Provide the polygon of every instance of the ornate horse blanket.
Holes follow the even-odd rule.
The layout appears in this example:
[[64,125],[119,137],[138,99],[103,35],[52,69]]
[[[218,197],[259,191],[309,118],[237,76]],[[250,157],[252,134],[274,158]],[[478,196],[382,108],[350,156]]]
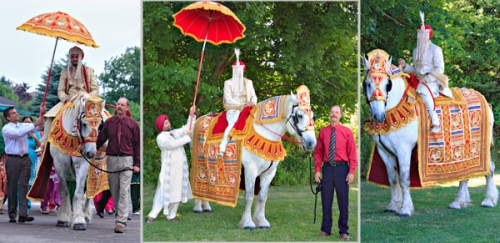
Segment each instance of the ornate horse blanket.
[[[67,107],[74,106],[73,102],[76,98],[71,101],[66,103],[53,120],[48,140],[46,144],[34,182],[27,196],[30,200],[43,201],[53,163],[53,159],[50,154],[50,146],[54,146],[60,150],[72,155],[81,156],[79,149],[82,145],[78,138],[69,135],[62,128],[61,118],[63,110]],[[107,173],[104,173],[96,169],[91,165],[89,166],[86,189],[88,198],[92,198],[100,192],[109,189],[107,177]],[[97,152],[96,156],[90,160],[91,163],[105,170],[106,168],[106,159],[105,146],[102,146]],[[106,110],[103,110],[109,118],[111,114]]]
[[[475,90],[463,88],[451,88],[454,98],[440,97],[435,100],[437,114],[440,120],[442,129],[437,133],[429,133],[430,117],[426,112],[418,116],[419,122],[419,133],[417,145],[413,150],[410,168],[410,187],[414,188],[425,187],[430,187],[440,183],[459,180],[477,176],[483,176],[489,173],[490,167],[490,135],[488,110],[488,105],[485,98]],[[371,158],[368,175],[368,181],[383,186],[389,186],[387,171],[374,145]],[[370,133],[383,132],[382,127],[392,127],[386,131],[399,128],[399,126],[390,126],[390,121],[381,125],[366,124],[365,128]],[[417,96],[414,112],[425,111],[426,107],[422,99]],[[411,120],[415,117],[412,112],[406,114],[402,113],[405,121]],[[402,109],[400,104],[395,110]],[[407,104],[412,102],[408,100]]]
[[[235,207],[238,199],[239,189],[244,189],[244,173],[242,173],[242,146],[264,158],[267,160],[280,161],[286,156],[286,152],[281,141],[277,142],[271,141],[263,137],[255,132],[252,125],[254,120],[258,123],[274,122],[284,117],[283,106],[286,96],[280,96],[271,98],[258,104],[254,109],[246,108],[242,111],[238,120],[230,133],[231,137],[227,146],[225,156],[221,159],[216,158],[219,145],[222,140],[224,130],[227,125],[224,112],[217,115],[208,115],[201,117],[196,123],[194,129],[191,163],[191,184],[194,197],[228,206]],[[257,195],[260,189],[258,177],[253,195]],[[252,114],[257,114],[255,118]]]

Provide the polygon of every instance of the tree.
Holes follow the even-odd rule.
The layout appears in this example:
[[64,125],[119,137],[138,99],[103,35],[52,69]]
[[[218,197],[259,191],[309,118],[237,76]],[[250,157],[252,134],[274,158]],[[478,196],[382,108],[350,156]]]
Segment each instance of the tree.
[[[60,78],[61,71],[67,68],[67,61],[68,55],[66,55],[66,59],[61,59],[58,61],[54,62],[50,78],[48,92],[46,96],[46,110],[47,112],[60,101],[57,92],[58,87]],[[33,102],[32,107],[33,111],[38,111],[43,99],[45,92],[46,85],[46,81],[48,76],[49,68],[48,68],[45,74],[41,75],[42,82],[43,83],[39,84],[37,90],[41,92],[36,96]]]
[[0,82],[0,96],[4,97],[13,101],[19,101],[19,98],[15,95],[14,91],[11,86],[2,82]]
[[21,83],[23,84],[15,84],[13,87],[14,93],[19,97],[19,101],[23,103],[26,103],[32,100],[32,96],[28,93],[28,89],[31,87],[25,82]]
[[[335,104],[341,104],[347,113],[355,113],[358,93],[357,76],[357,48],[358,44],[357,29],[357,2],[225,2],[224,5],[231,9],[246,27],[245,38],[233,44],[224,44],[216,46],[207,43],[201,75],[199,90],[196,104],[201,114],[222,111],[223,82],[231,77],[231,63],[235,60],[232,54],[235,47],[241,48],[241,59],[247,66],[246,77],[252,80],[259,100],[264,100],[273,96],[289,94],[302,84],[307,85],[310,90],[313,109],[317,117],[327,120],[330,107]],[[155,148],[155,134],[154,121],[160,113],[166,113],[170,117],[173,127],[179,127],[185,123],[193,98],[202,44],[187,36],[182,35],[178,29],[172,26],[173,22],[172,15],[191,3],[185,2],[144,2],[143,9],[143,78],[143,115],[145,120],[144,127],[144,146]],[[144,150],[144,161],[153,161],[157,158],[158,150]],[[159,169],[146,162],[144,170],[153,171]]]
[[114,57],[105,62],[104,72],[99,75],[99,78],[104,89],[103,98],[110,102],[116,102],[121,97],[127,97],[131,102],[140,103],[140,51],[139,47],[130,47],[119,57]]

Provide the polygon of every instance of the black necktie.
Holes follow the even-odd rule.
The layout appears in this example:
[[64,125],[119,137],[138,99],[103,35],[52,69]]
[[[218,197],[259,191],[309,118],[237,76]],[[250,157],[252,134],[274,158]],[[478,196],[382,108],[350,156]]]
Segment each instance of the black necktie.
[[329,157],[329,163],[331,163],[335,162],[335,158],[336,142],[336,136],[335,129],[333,126],[330,139],[330,144]]

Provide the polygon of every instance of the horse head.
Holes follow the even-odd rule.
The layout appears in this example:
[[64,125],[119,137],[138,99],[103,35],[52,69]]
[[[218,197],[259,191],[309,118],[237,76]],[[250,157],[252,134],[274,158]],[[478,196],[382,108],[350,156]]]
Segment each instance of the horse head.
[[365,95],[366,101],[369,104],[371,112],[371,118],[378,123],[382,123],[385,119],[385,114],[387,106],[387,100],[392,87],[392,82],[390,78],[391,72],[391,65],[392,57],[389,58],[389,54],[382,50],[376,49],[367,54],[368,60],[364,57],[365,77],[363,84],[363,94]]
[[316,138],[314,128],[314,122],[315,118],[314,114],[311,109],[309,91],[306,86],[302,85],[297,90],[297,94],[294,94],[292,91],[290,96],[291,102],[289,102],[285,110],[285,117],[287,117],[286,128],[289,134],[295,136],[298,141],[302,144],[302,149],[309,151],[314,151],[316,144]]
[[102,130],[104,123],[102,114],[103,110],[104,100],[96,96],[85,94],[80,97],[80,103],[81,103],[78,117],[76,126],[83,146],[81,151],[82,155],[88,158],[93,158],[96,154],[97,150],[96,143],[99,132]]

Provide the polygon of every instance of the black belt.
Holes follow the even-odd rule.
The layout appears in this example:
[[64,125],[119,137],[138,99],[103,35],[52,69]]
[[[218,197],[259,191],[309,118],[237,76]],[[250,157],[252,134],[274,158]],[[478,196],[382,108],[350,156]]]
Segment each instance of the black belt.
[[349,163],[345,161],[335,161],[333,162],[324,162],[326,166],[327,165],[334,166],[334,167],[340,165]]
[[127,156],[131,156],[133,155],[129,155],[122,153],[114,155],[111,154],[108,154],[108,156],[123,157]]
[[7,157],[11,157],[22,158],[28,156],[28,154],[25,154],[21,156],[22,155],[11,154],[7,154]]

